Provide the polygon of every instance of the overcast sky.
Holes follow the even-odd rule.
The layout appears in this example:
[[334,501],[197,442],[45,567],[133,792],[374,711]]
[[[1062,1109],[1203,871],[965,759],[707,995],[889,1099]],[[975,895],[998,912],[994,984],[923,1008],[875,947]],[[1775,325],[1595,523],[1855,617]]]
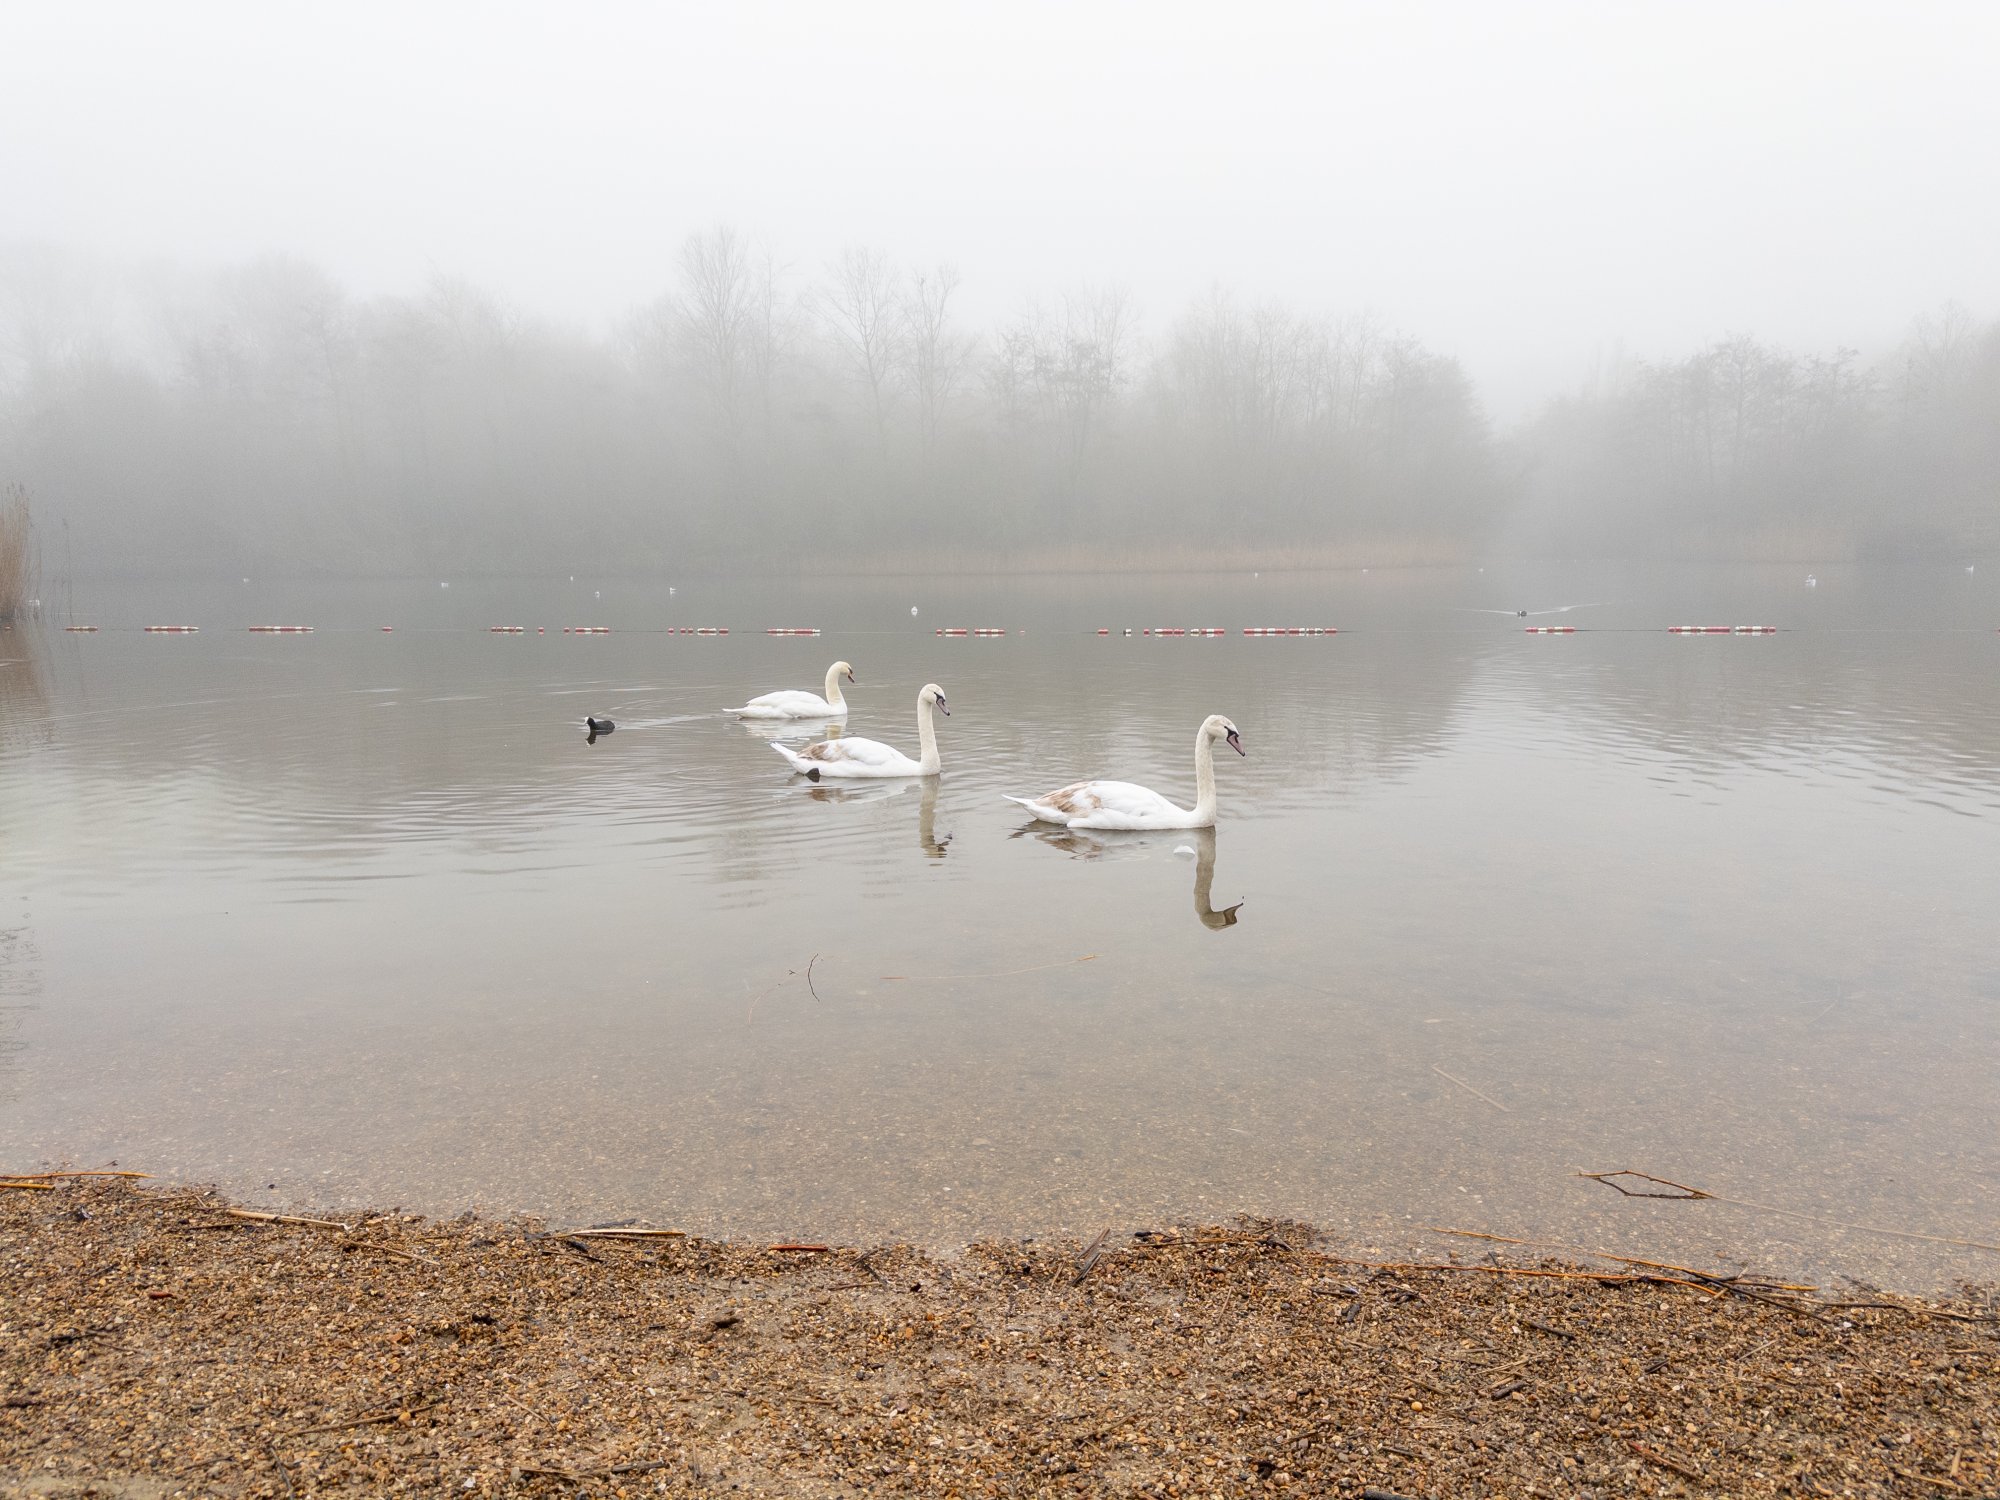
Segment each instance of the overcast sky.
[[1806,346],[1893,339],[1912,315],[1954,297],[1987,317],[2000,312],[2000,3],[1784,3],[1174,4],[846,4],[823,0],[673,5],[88,3],[0,0],[0,237],[207,265],[277,249],[313,258],[360,293],[417,290],[434,269],[462,273],[523,309],[596,327],[663,290],[682,237],[722,220],[758,234],[803,278],[845,242],[877,243],[908,262],[957,261],[978,322],[1081,278],[1127,283],[1153,327],[1212,283],[1320,311],[1369,310],[1463,360],[1502,415],[1572,378],[1603,349],[1668,355],[1733,330]]

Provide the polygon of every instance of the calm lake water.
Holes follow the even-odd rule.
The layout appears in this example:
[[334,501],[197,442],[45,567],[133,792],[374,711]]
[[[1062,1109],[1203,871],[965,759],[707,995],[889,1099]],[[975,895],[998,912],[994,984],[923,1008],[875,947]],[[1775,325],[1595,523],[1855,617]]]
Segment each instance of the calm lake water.
[[[1480,1254],[1429,1225],[1915,1286],[2000,1277],[2000,1254],[1875,1231],[2000,1241],[2000,564],[1865,571],[1572,569],[979,580],[571,582],[92,584],[57,602],[102,633],[17,628],[0,639],[0,1154],[14,1170],[109,1161],[219,1184],[254,1204],[536,1212],[566,1223],[628,1218],[728,1235],[933,1242],[1257,1213],[1307,1219],[1357,1245]],[[937,782],[812,787],[721,709],[775,687],[817,687],[835,657],[856,664],[849,729],[915,750],[914,693],[932,679],[950,695]],[[1212,711],[1235,719],[1250,755],[1221,757],[1215,833],[1078,836],[1036,825],[1001,797],[1107,774],[1192,800],[1194,727]],[[1575,1173],[1632,1167],[1743,1202],[1628,1200]],[[1773,637],[1676,638],[1681,624],[1777,624]],[[1331,638],[1244,639],[1264,625],[1337,625]],[[1224,639],[1141,637],[1155,626],[1226,626]],[[584,713],[615,717],[616,735],[586,747]],[[1005,639],[941,639],[936,627],[992,625]],[[263,622],[314,624],[306,637],[249,635]],[[199,623],[195,637],[138,634],[157,621]],[[1577,623],[1574,637],[1528,637],[1524,623]],[[820,626],[820,638],[766,638],[765,626]],[[1492,610],[1591,605],[1526,621]],[[726,624],[727,639],[658,632]]]

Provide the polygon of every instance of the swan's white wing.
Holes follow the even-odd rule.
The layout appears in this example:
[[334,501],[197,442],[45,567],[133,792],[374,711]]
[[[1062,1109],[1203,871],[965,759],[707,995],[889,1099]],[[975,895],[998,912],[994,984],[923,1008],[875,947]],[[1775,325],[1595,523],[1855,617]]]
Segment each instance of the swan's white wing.
[[1111,828],[1186,827],[1190,813],[1152,790],[1135,784],[1115,781],[1095,781],[1083,784],[1086,794],[1098,803],[1097,810],[1073,822],[1072,826]]
[[778,742],[772,742],[772,747],[782,753],[798,770],[809,773],[816,771],[825,776],[881,776],[918,773],[918,763],[886,744],[861,737],[844,737],[839,739],[816,742],[796,752]]
[[845,708],[836,709],[819,695],[802,690],[784,690],[752,698],[746,705],[730,711],[740,716],[758,718],[829,718],[843,716]]
[[1010,798],[1034,813],[1037,818],[1078,828],[1129,829],[1188,826],[1189,813],[1148,788],[1120,781],[1089,781],[1076,783],[1035,798]]

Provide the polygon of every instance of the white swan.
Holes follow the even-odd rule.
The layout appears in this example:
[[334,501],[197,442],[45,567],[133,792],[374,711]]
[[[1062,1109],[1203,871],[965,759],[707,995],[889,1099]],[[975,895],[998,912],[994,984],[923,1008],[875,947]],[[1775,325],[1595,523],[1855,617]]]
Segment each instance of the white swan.
[[772,741],[770,746],[813,781],[829,778],[877,778],[937,775],[941,767],[931,707],[950,715],[944,691],[935,684],[926,684],[917,696],[917,714],[920,754],[916,761],[889,746],[873,740],[851,736],[816,742],[797,752],[780,742]]
[[1079,829],[1136,830],[1212,827],[1217,819],[1212,744],[1222,738],[1240,755],[1246,754],[1236,727],[1226,716],[1210,715],[1199,728],[1195,748],[1197,796],[1193,810],[1184,809],[1147,788],[1121,781],[1084,781],[1032,798],[1008,797],[1032,812],[1037,819]]
[[783,690],[755,697],[743,706],[729,711],[740,717],[771,719],[796,718],[832,718],[845,715],[847,707],[839,684],[843,675],[849,683],[856,680],[851,665],[842,660],[829,667],[826,677],[823,697],[803,690]]

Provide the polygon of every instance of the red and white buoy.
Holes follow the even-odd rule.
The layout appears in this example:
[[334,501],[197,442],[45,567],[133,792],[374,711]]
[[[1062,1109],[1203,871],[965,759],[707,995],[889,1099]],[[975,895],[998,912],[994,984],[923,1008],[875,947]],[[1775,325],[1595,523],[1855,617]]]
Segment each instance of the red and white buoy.
[[263,625],[251,625],[248,629],[251,633],[274,634],[304,634],[313,632],[313,627],[304,625],[261,624]]
[[71,625],[64,627],[69,633],[98,633],[99,627],[95,625]]
[[1567,635],[1577,633],[1577,626],[1532,626],[1524,628],[1524,633],[1532,635]]
[[819,627],[767,627],[765,632],[767,636],[816,637],[822,633]]
[[525,634],[525,627],[518,625],[491,625],[488,633],[505,634]]
[[1704,625],[1683,625],[1668,627],[1668,633],[1682,635],[1761,635],[1777,633],[1778,627],[1769,625]]
[[154,634],[189,634],[198,633],[199,626],[189,624],[159,624],[143,626],[143,632]]
[[697,636],[712,637],[727,635],[729,630],[725,627],[695,627],[694,632]]
[[569,628],[569,633],[577,635],[608,635],[612,633],[612,628],[604,626],[576,626]]

